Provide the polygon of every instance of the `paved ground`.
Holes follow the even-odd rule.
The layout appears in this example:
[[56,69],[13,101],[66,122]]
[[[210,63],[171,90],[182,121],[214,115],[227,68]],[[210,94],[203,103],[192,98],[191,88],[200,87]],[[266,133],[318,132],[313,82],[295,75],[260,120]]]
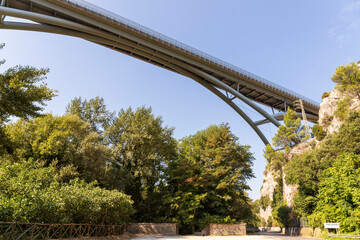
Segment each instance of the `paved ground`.
[[270,233],[259,233],[261,234],[242,236],[141,236],[131,239],[134,240],[311,240],[309,239],[314,240],[314,238],[295,237],[280,235],[282,234]]

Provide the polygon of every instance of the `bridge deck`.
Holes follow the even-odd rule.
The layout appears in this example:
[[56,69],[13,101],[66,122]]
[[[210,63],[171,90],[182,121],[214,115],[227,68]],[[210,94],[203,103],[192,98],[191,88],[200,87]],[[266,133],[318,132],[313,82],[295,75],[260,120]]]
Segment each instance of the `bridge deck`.
[[[128,33],[135,38],[120,36],[136,46],[153,49],[154,53],[161,54],[203,71],[220,80],[228,86],[254,101],[281,111],[285,111],[285,106],[293,107],[293,102],[298,99],[302,99],[306,113],[310,116],[309,121],[316,121],[318,114],[319,104],[303,96],[244,70],[173,39],[143,26],[113,13],[81,0],[49,0],[45,1],[81,14],[109,26],[114,27]],[[7,0],[7,6],[15,9],[30,10],[34,12],[69,20],[79,22],[84,25],[94,27],[92,23],[77,19],[70,15],[46,5],[40,0]],[[117,50],[161,67],[177,72],[177,71],[144,54],[126,49],[117,48]],[[140,39],[143,41],[137,41],[133,39]],[[102,29],[104,32],[108,29]]]

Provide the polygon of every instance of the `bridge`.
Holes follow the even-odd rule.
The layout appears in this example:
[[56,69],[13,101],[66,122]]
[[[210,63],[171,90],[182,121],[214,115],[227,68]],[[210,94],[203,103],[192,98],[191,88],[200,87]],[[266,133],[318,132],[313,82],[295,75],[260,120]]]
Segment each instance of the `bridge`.
[[[81,38],[171,71],[193,79],[216,95],[237,112],[251,127],[266,145],[270,143],[258,127],[262,124],[271,123],[278,127],[288,107],[295,108],[296,101],[302,100],[304,115],[310,121],[315,123],[318,119],[319,104],[303,96],[251,73],[166,36],[127,19],[82,0],[0,0],[0,29],[7,29],[44,32],[71,36]],[[263,119],[256,121],[252,120],[233,100],[237,98],[262,115]],[[6,16],[24,19],[24,22],[16,22],[6,21]],[[267,106],[273,110],[271,115],[263,106]],[[299,110],[298,115],[303,116]],[[30,24],[28,20],[35,22]]]

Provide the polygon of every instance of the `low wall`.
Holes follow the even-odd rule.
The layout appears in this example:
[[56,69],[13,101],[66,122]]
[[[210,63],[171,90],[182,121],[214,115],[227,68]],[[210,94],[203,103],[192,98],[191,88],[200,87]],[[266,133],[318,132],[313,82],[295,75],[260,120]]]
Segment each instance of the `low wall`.
[[246,235],[246,224],[217,224],[211,223],[206,226],[205,230],[208,234],[209,235],[223,236],[228,235]]
[[126,225],[125,230],[126,232],[134,234],[138,234],[157,235],[178,235],[178,228],[177,223],[131,223]]
[[315,237],[319,237],[322,233],[321,229],[319,228],[305,227],[299,228],[301,227],[296,227],[292,228],[287,228],[285,232],[285,234],[292,236],[298,236]]

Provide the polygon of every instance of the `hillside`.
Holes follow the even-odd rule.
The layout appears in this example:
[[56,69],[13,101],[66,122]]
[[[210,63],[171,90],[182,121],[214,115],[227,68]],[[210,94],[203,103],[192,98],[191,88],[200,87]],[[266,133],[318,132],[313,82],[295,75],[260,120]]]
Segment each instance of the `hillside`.
[[[360,78],[359,66],[354,63],[339,67],[331,79],[338,84],[331,93],[324,93],[320,108],[318,124],[313,126],[311,139],[303,138],[301,125],[296,125],[296,119],[283,128],[293,130],[292,134],[300,138],[296,143],[285,146],[285,150],[279,151],[272,150],[268,145],[265,151],[265,156],[268,160],[268,164],[264,173],[264,181],[261,189],[260,210],[260,217],[269,224],[289,226],[289,219],[304,217],[308,219],[313,226],[321,226],[321,221],[347,221],[351,219],[357,219],[352,223],[344,224],[348,226],[347,231],[358,231],[360,226],[359,216],[353,214],[358,214],[358,208],[357,191],[336,199],[330,199],[333,203],[325,202],[319,196],[325,192],[324,186],[328,184],[330,178],[334,178],[341,169],[337,164],[346,158],[352,165],[348,167],[349,177],[356,180],[357,175],[353,173],[359,170],[358,162],[360,150],[359,124],[360,100],[359,94]],[[342,211],[346,210],[346,214],[341,217],[331,216],[323,211],[339,211],[341,203],[347,205]],[[289,213],[285,222],[279,215],[279,208]],[[338,191],[346,191],[357,186],[355,182],[353,186],[343,186],[344,189]],[[284,138],[284,130],[280,130],[273,140],[279,139],[279,133]],[[345,177],[339,177],[339,185],[343,185]],[[326,187],[331,190],[334,186]]]

